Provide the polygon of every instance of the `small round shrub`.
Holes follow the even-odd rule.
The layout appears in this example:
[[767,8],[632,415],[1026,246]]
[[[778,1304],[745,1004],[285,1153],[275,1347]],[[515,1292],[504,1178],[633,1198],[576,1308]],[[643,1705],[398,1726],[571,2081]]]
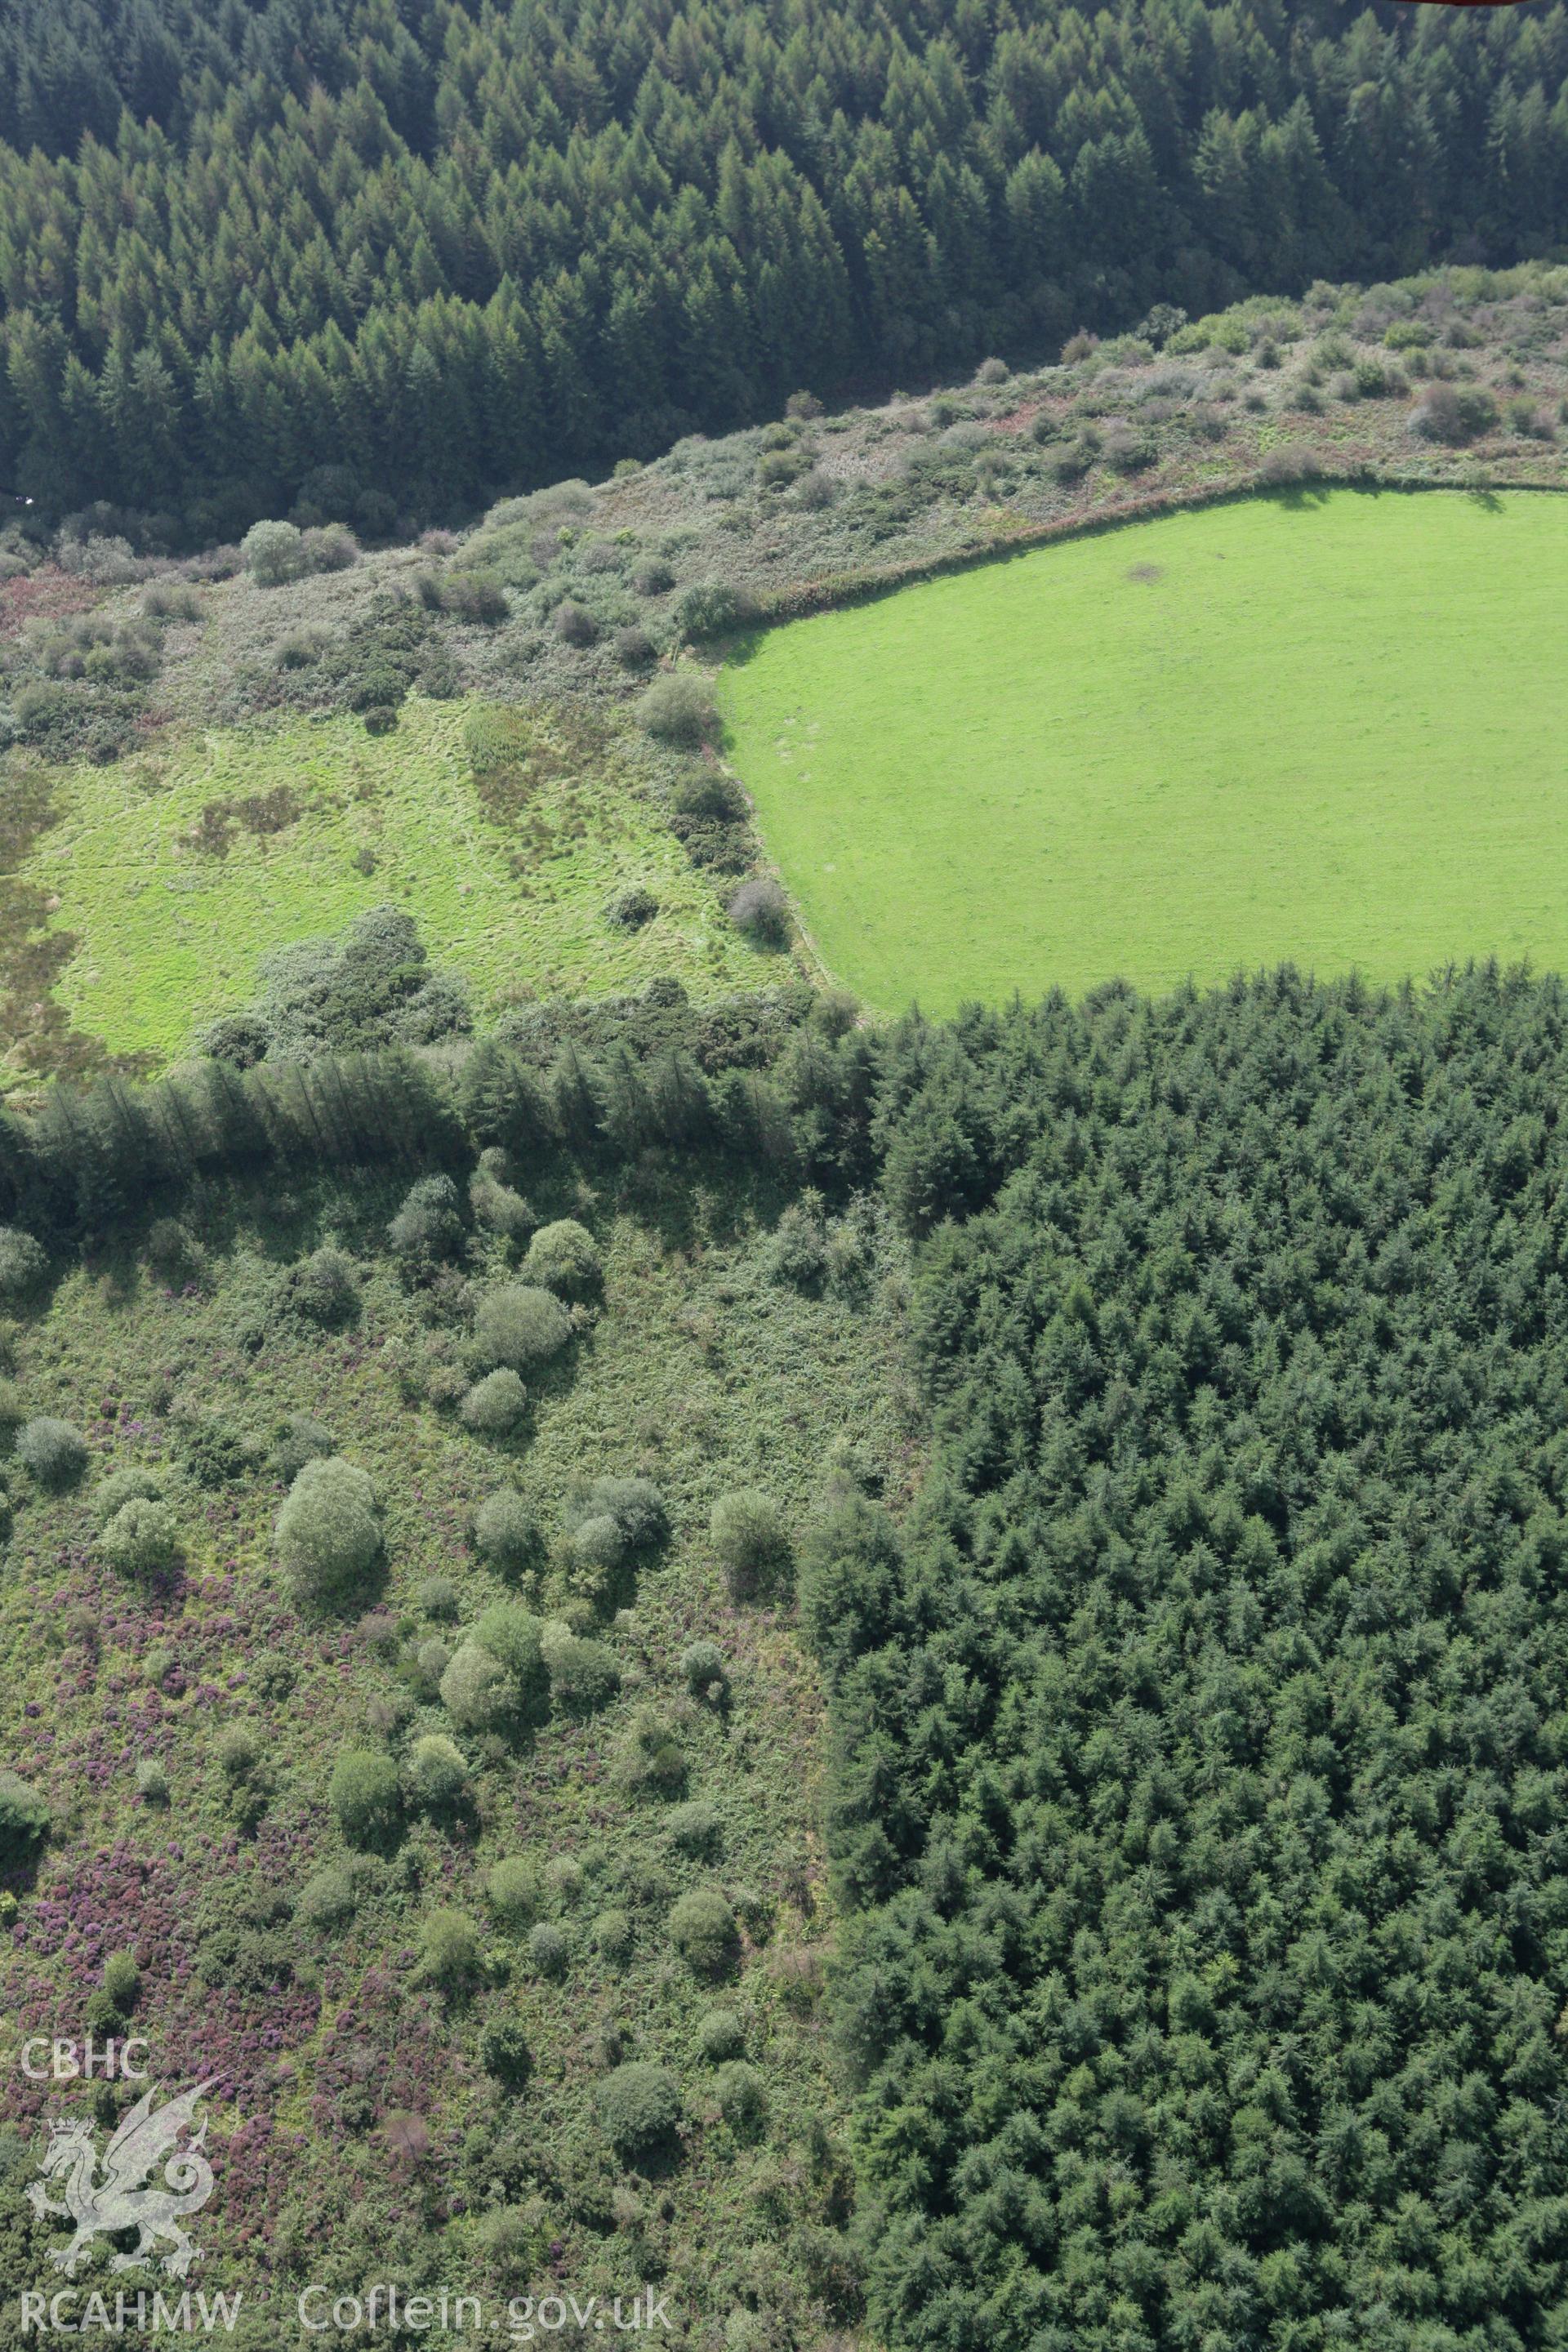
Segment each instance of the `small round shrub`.
[[743,592],[724,582],[706,582],[690,585],[679,599],[675,609],[677,621],[684,635],[697,642],[704,642],[727,635],[755,619],[755,606]]
[[826,1275],[829,1260],[826,1238],[820,1218],[800,1202],[792,1202],[782,1212],[766,1254],[765,1265],[769,1279],[804,1290],[815,1289]]
[[390,1757],[377,1750],[354,1748],[342,1750],[334,1766],[330,1787],[330,1801],[345,1838],[353,1844],[370,1845],[384,1841],[395,1832],[401,1817],[401,1791],[396,1769]]
[[240,543],[240,558],[245,570],[258,585],[268,587],[281,585],[300,576],[304,568],[302,535],[297,527],[283,520],[259,520],[252,526]]
[[673,799],[677,814],[728,824],[740,824],[747,815],[747,803],[734,781],[717,770],[700,769],[679,783]]
[[710,1514],[710,1538],[724,1570],[731,1597],[739,1601],[775,1591],[788,1580],[792,1549],[777,1507],[773,1498],[755,1490],[742,1488],[719,1496]]
[[483,1499],[474,1517],[474,1543],[479,1557],[499,1575],[510,1580],[522,1577],[541,1565],[545,1549],[537,1517],[531,1506],[512,1487],[503,1487]]
[[135,1783],[138,1796],[147,1804],[159,1807],[165,1806],[169,1801],[170,1787],[165,1768],[157,1759],[143,1759],[136,1766]]
[[549,1922],[541,1922],[534,1926],[528,1936],[526,1948],[530,1965],[538,1975],[551,1979],[557,1978],[564,1972],[570,1956],[566,1937],[559,1927]]
[[700,2053],[709,2063],[720,2063],[739,2058],[743,2054],[746,2038],[745,2020],[741,2011],[729,2006],[709,2011],[699,2022],[698,2045]]
[[552,625],[557,635],[568,645],[585,649],[596,642],[600,633],[598,623],[592,612],[577,601],[566,598],[557,606],[552,618]]
[[624,1786],[634,1794],[668,1797],[679,1794],[686,1783],[686,1759],[673,1731],[657,1708],[650,1706],[637,1710],[618,1757],[618,1775]]
[[733,2127],[750,2126],[761,2118],[764,2106],[762,2080],[753,2068],[743,2061],[738,2059],[724,2063],[719,2068],[714,2080],[714,2095],[724,2120]]
[[990,357],[981,362],[973,380],[979,384],[989,388],[1007,382],[1011,372],[1006,362],[996,357]]
[[487,2073],[508,2090],[520,2090],[526,2085],[532,2070],[532,2055],[521,2021],[506,2017],[487,2026],[480,2037],[480,2058]]
[[479,1973],[480,1946],[475,1924],[463,1911],[445,1906],[430,1913],[422,1924],[420,1934],[420,1972],[426,1979],[452,1990],[471,1982]]
[[552,1700],[569,1712],[586,1713],[610,1701],[619,1686],[619,1671],[612,1652],[605,1644],[575,1635],[565,1625],[547,1630],[542,1647],[549,1674]]
[[91,1497],[92,1513],[100,1528],[105,1527],[132,1500],[161,1500],[162,1491],[158,1479],[149,1471],[134,1465],[111,1473],[94,1488]]
[[449,1578],[443,1575],[434,1575],[422,1580],[416,1592],[416,1602],[422,1614],[440,1622],[449,1622],[457,1618],[459,1604],[457,1589]]
[[361,551],[353,533],[342,524],[331,523],[305,530],[301,536],[300,553],[305,569],[317,572],[334,572],[352,568],[359,562]]
[[505,1667],[490,1652],[471,1640],[464,1643],[445,1668],[438,1680],[442,1702],[458,1727],[479,1731],[499,1729],[516,1717],[519,1706],[519,1691]]
[[121,2014],[128,2015],[137,2003],[142,1989],[141,1972],[132,1954],[121,1951],[110,1955],[105,1963],[103,1973],[103,1989]]
[[454,1180],[439,1173],[418,1181],[412,1186],[387,1228],[389,1244],[395,1255],[408,1262],[429,1265],[451,1259],[461,1250],[463,1236],[460,1196]]
[[736,929],[753,942],[776,947],[785,943],[788,937],[788,903],[779,884],[764,877],[744,882],[729,902],[728,913]]
[[632,584],[639,595],[649,597],[664,594],[675,585],[675,574],[669,564],[663,558],[653,557],[637,567],[632,573]]
[[653,2154],[668,2142],[679,2124],[682,2109],[679,2089],[667,2069],[647,2062],[633,2062],[616,2068],[600,2084],[596,2102],[600,2124],[618,2155],[630,2159]]
[[82,1476],[88,1463],[88,1449],[82,1435],[73,1425],[54,1416],[37,1416],[26,1422],[17,1434],[14,1450],[18,1460],[40,1486],[54,1492],[72,1486]]
[[0,1769],[0,1869],[13,1870],[26,1864],[48,1834],[51,1821],[46,1799],[13,1770]]
[[537,1875],[531,1865],[520,1857],[506,1857],[493,1864],[487,1877],[486,1891],[489,1902],[501,1924],[515,1932],[531,1924],[539,1908],[540,1892]]
[[594,1923],[592,1936],[595,1947],[605,1958],[613,1962],[622,1961],[630,1951],[632,1943],[631,1923],[625,1910],[610,1909],[600,1914]]
[[568,1507],[568,1528],[576,1528],[594,1519],[607,1517],[615,1521],[628,1549],[643,1550],[661,1543],[668,1532],[668,1514],[658,1488],[646,1477],[605,1475],[592,1481],[587,1486],[575,1491]]
[[573,1906],[582,1898],[586,1883],[586,1874],[582,1864],[575,1855],[563,1853],[552,1856],[545,1867],[544,1877],[546,1885],[557,1901],[566,1906]]
[[37,1294],[47,1276],[48,1264],[47,1253],[33,1235],[16,1227],[0,1226],[0,1304],[10,1307],[23,1303]]
[[729,1903],[716,1888],[699,1888],[679,1896],[668,1916],[668,1932],[679,1951],[694,1969],[708,1976],[722,1972],[732,1961],[738,1944],[737,1920]]
[[1411,413],[1408,428],[1419,437],[1453,446],[1463,446],[1489,431],[1497,424],[1498,409],[1494,396],[1482,387],[1457,385],[1440,382],[1433,384]]
[[416,1676],[423,1694],[438,1693],[440,1684],[450,1664],[451,1654],[445,1643],[437,1638],[432,1637],[419,1643],[414,1653],[413,1664]]
[[482,1298],[476,1317],[474,1344],[477,1356],[485,1365],[523,1371],[550,1360],[566,1345],[572,1335],[572,1324],[560,1300],[551,1291],[534,1285],[505,1285],[490,1291]]
[[645,628],[634,624],[620,627],[616,631],[614,642],[616,657],[623,667],[630,669],[646,668],[656,659],[656,646]]
[[174,1513],[166,1502],[135,1497],[123,1505],[105,1528],[102,1538],[103,1555],[119,1572],[135,1579],[153,1577],[172,1568],[181,1554],[180,1530]]
[[275,667],[280,670],[292,672],[309,667],[320,660],[328,642],[320,632],[310,630],[296,630],[289,633],[279,642],[273,656]]
[[453,1807],[464,1797],[468,1786],[468,1770],[466,1761],[453,1742],[442,1734],[431,1734],[416,1740],[409,1754],[407,1769],[409,1787],[416,1801],[428,1808],[437,1810]]
[[633,887],[617,895],[606,903],[604,911],[605,920],[615,928],[626,930],[639,929],[657,918],[659,911],[659,901],[654,893],[643,887]]
[[340,1609],[353,1602],[381,1557],[382,1538],[369,1475],[337,1456],[308,1461],[297,1475],[278,1517],[275,1533],[278,1552],[289,1579],[297,1605],[316,1610]]
[[627,1548],[617,1521],[605,1514],[584,1522],[573,1531],[571,1541],[574,1559],[582,1567],[607,1575],[618,1569],[626,1558]]
[[304,1413],[288,1414],[279,1425],[274,1437],[271,1460],[279,1473],[291,1483],[310,1461],[332,1457],[335,1451],[335,1440],[325,1425]]
[[707,1801],[697,1799],[675,1807],[666,1818],[666,1827],[672,1844],[681,1853],[693,1856],[714,1855],[722,1844],[722,1823],[717,1810]]
[[531,1241],[522,1269],[524,1279],[572,1300],[584,1297],[602,1287],[604,1267],[596,1246],[590,1233],[576,1220],[562,1219],[540,1227]]
[[468,1391],[459,1408],[459,1417],[466,1427],[479,1434],[499,1438],[513,1433],[523,1419],[527,1404],[527,1391],[515,1370],[506,1367],[490,1371]]
[[318,1871],[304,1884],[294,1914],[311,1932],[325,1933],[343,1927],[353,1916],[356,1906],[353,1881],[347,1871],[331,1866]]
[[688,1688],[695,1697],[710,1698],[727,1686],[727,1675],[722,1654],[713,1642],[703,1640],[690,1645],[682,1653],[679,1662],[680,1671]]
[[352,1319],[359,1309],[359,1295],[355,1264],[342,1250],[324,1245],[290,1270],[288,1285],[289,1300],[296,1312],[323,1328],[337,1328]]
[[216,1759],[224,1777],[232,1781],[244,1781],[254,1772],[261,1759],[261,1746],[254,1728],[247,1724],[235,1723],[225,1727],[216,1743]]
[[479,1647],[487,1651],[505,1667],[516,1690],[519,1721],[541,1721],[548,1706],[548,1679],[542,1651],[542,1624],[538,1617],[515,1603],[505,1601],[485,1609],[472,1629],[470,1639]]
[[677,671],[656,680],[637,701],[637,718],[645,730],[659,741],[693,750],[715,740],[720,729],[719,713],[710,690],[705,681],[693,672]]

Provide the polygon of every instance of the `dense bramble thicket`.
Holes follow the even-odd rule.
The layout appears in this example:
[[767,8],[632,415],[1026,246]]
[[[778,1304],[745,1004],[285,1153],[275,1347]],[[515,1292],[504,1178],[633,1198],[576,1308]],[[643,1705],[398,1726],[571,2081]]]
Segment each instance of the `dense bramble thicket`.
[[390,520],[384,482],[426,509],[494,484],[543,479],[752,416],[801,384],[963,364],[992,344],[1045,346],[1078,324],[1129,326],[1153,303],[1208,310],[1247,290],[1299,289],[1315,275],[1392,276],[1457,248],[1498,260],[1552,247],[1568,199],[1568,20],[1561,8],[1456,20],[1456,12],[1124,0],[1090,16],[1033,0],[1004,12],[940,0],[755,0],[722,9],[638,0],[467,11],[448,0],[26,1],[0,30],[1,476],[59,507],[100,498],[185,512],[190,528],[220,536],[300,497],[304,513]]
[[895,1037],[881,1078],[888,1179],[911,1222],[929,1230],[913,1319],[938,1422],[934,1466],[900,1544],[877,1507],[847,1490],[827,1511],[805,1561],[806,1613],[832,1677],[837,1744],[830,1820],[840,1871],[862,1908],[837,1990],[841,2020],[868,2076],[858,2122],[877,2325],[890,2343],[963,2352],[1215,2345],[1515,2347],[1559,2343],[1568,2314],[1568,2154],[1562,2031],[1568,1977],[1568,1643],[1562,1589],[1568,1471],[1568,1159],[1562,1123],[1568,1021],[1562,984],[1480,974],[1384,1000],[1280,978],[1152,1007],[1120,992]]

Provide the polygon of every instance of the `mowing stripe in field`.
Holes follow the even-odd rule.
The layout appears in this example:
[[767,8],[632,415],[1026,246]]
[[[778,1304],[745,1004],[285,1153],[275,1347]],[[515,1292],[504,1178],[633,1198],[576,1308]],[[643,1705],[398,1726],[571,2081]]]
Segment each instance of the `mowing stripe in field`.
[[721,681],[733,765],[755,798],[762,828],[828,967],[885,1011],[918,1001],[931,1013],[1058,985],[1075,993],[1119,975],[1152,990],[1277,962],[1390,980],[1476,954],[1568,969],[1568,500],[1538,494],[1394,493],[1334,488],[1172,516],[1042,550],[769,632]]

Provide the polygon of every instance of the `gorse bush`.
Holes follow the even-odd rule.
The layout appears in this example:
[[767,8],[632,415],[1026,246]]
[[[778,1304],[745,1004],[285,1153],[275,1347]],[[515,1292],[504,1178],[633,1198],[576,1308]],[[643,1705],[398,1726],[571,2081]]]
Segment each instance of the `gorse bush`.
[[465,1912],[446,1906],[431,1913],[420,1926],[420,1973],[447,1990],[458,1990],[475,1981],[480,1970],[480,1951],[475,1924]]
[[527,1391],[515,1370],[503,1368],[492,1371],[479,1381],[466,1394],[459,1408],[459,1417],[467,1428],[479,1434],[498,1438],[511,1434],[523,1420],[527,1406]]
[[525,2086],[532,2071],[532,2057],[523,2027],[517,2019],[500,2019],[486,2027],[480,2038],[480,2058],[487,2073],[510,2091],[520,2090]]
[[153,1576],[174,1566],[181,1552],[181,1532],[176,1516],[167,1502],[133,1496],[123,1505],[108,1522],[101,1539],[105,1559],[121,1573],[138,1579]]
[[458,1805],[468,1793],[470,1780],[467,1761],[453,1741],[440,1734],[429,1734],[416,1740],[409,1751],[407,1769],[408,1790],[416,1803],[438,1812]]
[[648,1705],[637,1708],[617,1757],[618,1778],[631,1794],[672,1797],[684,1788],[687,1772],[686,1758],[671,1726],[658,1707]]
[[707,1639],[689,1645],[682,1654],[679,1662],[680,1671],[688,1688],[694,1696],[708,1698],[722,1694],[727,1686],[727,1675],[723,1655],[717,1644]]
[[615,1695],[619,1684],[619,1670],[613,1653],[605,1644],[576,1635],[567,1624],[547,1622],[541,1636],[541,1652],[547,1668],[552,1702],[570,1712],[586,1713],[605,1704]]
[[325,1328],[336,1328],[352,1320],[358,1311],[360,1298],[354,1261],[343,1251],[328,1245],[316,1251],[291,1270],[288,1281],[288,1298],[296,1312]]
[[626,2158],[645,2158],[658,2151],[677,2132],[683,2110],[679,2085],[668,2070],[650,2063],[638,2061],[616,2067],[600,2084],[596,2102],[600,2122],[612,2146]]
[[521,1692],[502,1664],[489,1651],[471,1641],[463,1643],[437,1676],[442,1702],[459,1727],[484,1730],[499,1727],[515,1718],[521,1707]]
[[373,1845],[384,1842],[396,1830],[401,1817],[402,1795],[397,1769],[390,1758],[379,1750],[352,1748],[342,1751],[332,1769],[329,1799],[346,1838],[354,1844]]
[[40,1289],[47,1276],[48,1264],[47,1253],[32,1234],[12,1226],[0,1226],[0,1305],[8,1307],[27,1301]]
[[681,748],[697,749],[716,740],[721,730],[717,707],[708,684],[695,673],[678,671],[658,678],[649,687],[637,704],[637,716],[644,729],[658,740]]
[[626,1547],[634,1551],[647,1550],[663,1542],[668,1532],[668,1517],[661,1493],[652,1482],[641,1476],[604,1475],[573,1490],[566,1504],[565,1519],[568,1533],[577,1533],[592,1522],[607,1519],[614,1525]]
[[508,1285],[490,1291],[481,1299],[475,1319],[474,1345],[476,1356],[485,1366],[522,1372],[542,1365],[560,1353],[572,1337],[572,1324],[561,1302],[548,1290],[534,1285]]
[[488,1875],[485,1888],[491,1906],[501,1923],[514,1932],[531,1924],[540,1906],[540,1889],[537,1875],[531,1866],[521,1858],[508,1857],[494,1864]]
[[410,1262],[432,1264],[451,1259],[461,1251],[464,1236],[459,1193],[452,1177],[437,1174],[421,1179],[411,1187],[388,1229],[388,1242],[395,1254]]
[[128,1466],[107,1475],[93,1488],[90,1499],[92,1513],[100,1528],[105,1527],[132,1500],[161,1500],[163,1490],[159,1478],[151,1471],[136,1466]]
[[58,1490],[76,1484],[84,1474],[89,1457],[86,1443],[78,1428],[61,1419],[46,1415],[27,1420],[17,1433],[14,1448],[16,1459],[45,1489]]
[[725,1573],[731,1598],[742,1601],[774,1592],[788,1582],[792,1561],[790,1540],[776,1503],[769,1496],[750,1488],[730,1492],[717,1498],[710,1514],[710,1537]]
[[789,932],[788,902],[780,885],[765,877],[744,883],[730,900],[728,912],[735,927],[758,944],[777,947],[786,943]]
[[299,1605],[314,1610],[343,1609],[362,1594],[382,1555],[382,1537],[372,1483],[366,1473],[338,1457],[309,1460],[299,1472],[276,1522],[275,1544]]
[[9,1768],[0,1768],[0,1870],[14,1871],[27,1864],[48,1834],[50,1824],[49,1808],[44,1797]]
[[734,1912],[726,1898],[715,1888],[692,1889],[679,1898],[669,1914],[668,1931],[672,1942],[695,1970],[707,1975],[720,1974],[732,1963],[738,1949],[738,1931]]
[[563,1219],[541,1226],[532,1236],[521,1270],[526,1283],[541,1286],[570,1300],[589,1297],[602,1286],[603,1267],[597,1249],[588,1230],[574,1220]]
[[501,1577],[513,1582],[541,1566],[544,1556],[544,1544],[536,1512],[514,1488],[504,1487],[487,1496],[479,1505],[474,1518],[474,1545],[480,1558]]

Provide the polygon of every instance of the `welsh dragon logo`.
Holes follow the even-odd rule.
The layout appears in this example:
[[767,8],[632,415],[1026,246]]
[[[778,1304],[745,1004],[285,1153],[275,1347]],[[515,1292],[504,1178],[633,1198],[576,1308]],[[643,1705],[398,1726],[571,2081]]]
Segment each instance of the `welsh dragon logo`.
[[[93,2128],[87,2117],[53,2118],[40,2179],[28,2185],[27,2197],[39,2217],[57,2216],[74,2224],[74,2235],[65,2247],[49,2251],[49,2262],[71,2277],[99,2235],[137,2229],[139,2241],[132,2251],[113,2255],[110,2266],[114,2273],[148,2264],[162,2241],[174,2242],[161,2266],[170,2274],[183,2278],[201,2255],[181,2223],[205,2204],[216,2182],[203,2150],[208,2126],[205,2120],[182,2150],[176,2147],[182,2134],[193,2126],[195,2105],[212,2086],[213,2078],[153,2109],[154,2089],[149,2089],[121,2120],[103,2153],[101,2178]],[[162,2188],[145,2186],[149,2176],[167,2154]],[[63,2177],[63,2202],[49,2199],[45,2183]]]

